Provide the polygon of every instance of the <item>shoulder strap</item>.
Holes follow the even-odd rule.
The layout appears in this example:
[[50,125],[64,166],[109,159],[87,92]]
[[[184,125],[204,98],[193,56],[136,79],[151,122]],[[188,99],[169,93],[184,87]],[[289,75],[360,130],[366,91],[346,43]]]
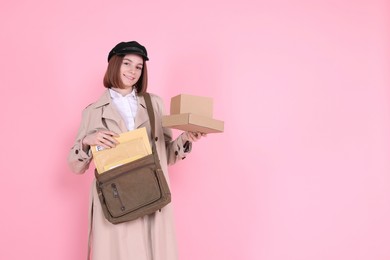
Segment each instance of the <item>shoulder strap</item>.
[[153,107],[150,94],[148,93],[144,93],[144,96],[147,110],[151,126],[151,132],[153,141],[155,138],[155,119]]
[[156,131],[155,132],[156,128],[155,117],[152,103],[150,94],[146,92],[146,93],[143,94],[145,101],[148,114],[150,122],[151,128],[151,133],[152,141],[151,139],[152,145],[152,150],[154,157],[156,165],[161,169],[161,168],[157,151],[155,143],[157,140],[155,135]]

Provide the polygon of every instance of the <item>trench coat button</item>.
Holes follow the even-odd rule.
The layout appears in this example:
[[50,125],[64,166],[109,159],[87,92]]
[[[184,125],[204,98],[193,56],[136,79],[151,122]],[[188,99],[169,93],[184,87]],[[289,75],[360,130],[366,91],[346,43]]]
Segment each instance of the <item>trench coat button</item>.
[[78,161],[83,162],[83,159],[78,159]]
[[178,155],[178,151],[175,151],[175,155],[177,156]]
[[158,137],[155,137],[155,141],[157,142],[158,141]]
[[75,151],[76,156],[79,152],[79,150],[75,150]]

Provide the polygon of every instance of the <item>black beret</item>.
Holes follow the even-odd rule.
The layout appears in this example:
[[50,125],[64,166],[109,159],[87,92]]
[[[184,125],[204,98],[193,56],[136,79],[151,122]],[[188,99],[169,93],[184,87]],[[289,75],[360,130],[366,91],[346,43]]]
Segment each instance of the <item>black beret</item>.
[[132,53],[137,54],[143,57],[145,61],[150,59],[147,56],[147,52],[146,48],[137,42],[135,41],[131,41],[129,42],[121,42],[116,45],[109,53],[108,57],[108,61],[110,60],[112,56],[117,55],[124,55]]

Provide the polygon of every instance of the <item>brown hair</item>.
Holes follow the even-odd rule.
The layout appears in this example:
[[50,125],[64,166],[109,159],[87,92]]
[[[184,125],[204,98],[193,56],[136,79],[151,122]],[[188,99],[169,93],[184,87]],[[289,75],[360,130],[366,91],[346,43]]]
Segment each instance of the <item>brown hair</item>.
[[[113,87],[122,89],[126,88],[122,82],[120,76],[120,69],[124,56],[122,56],[114,55],[109,61],[105,75],[103,79],[103,83],[106,88],[110,88]],[[138,94],[146,93],[148,80],[147,73],[147,68],[145,60],[144,61],[144,62],[141,75],[139,79],[135,85],[136,90]]]

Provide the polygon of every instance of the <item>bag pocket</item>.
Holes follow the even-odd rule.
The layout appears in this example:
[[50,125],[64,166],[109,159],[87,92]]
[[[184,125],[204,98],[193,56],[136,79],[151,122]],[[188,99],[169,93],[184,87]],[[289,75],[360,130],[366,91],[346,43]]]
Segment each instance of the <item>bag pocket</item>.
[[103,184],[99,184],[103,196],[109,212],[112,217],[116,218],[137,210],[160,199],[162,195],[161,189],[156,175],[155,168],[150,166],[131,170],[130,172],[123,173],[120,175]]

